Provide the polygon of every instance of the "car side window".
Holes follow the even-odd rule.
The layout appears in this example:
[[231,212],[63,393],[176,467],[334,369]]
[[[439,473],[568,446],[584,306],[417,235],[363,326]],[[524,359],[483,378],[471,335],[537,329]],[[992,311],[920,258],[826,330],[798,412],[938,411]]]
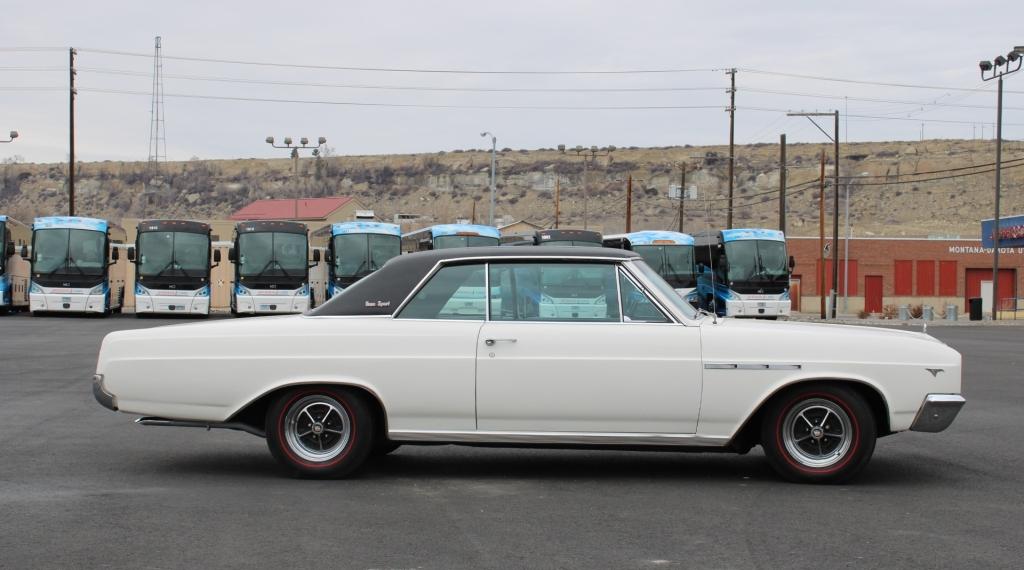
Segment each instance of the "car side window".
[[667,323],[671,321],[666,317],[645,292],[635,285],[621,270],[619,274],[620,291],[622,302],[623,321],[628,322]]
[[616,322],[620,321],[616,282],[616,267],[610,264],[576,263],[502,263],[490,265],[491,301],[491,320],[498,321],[600,322]]
[[416,294],[397,316],[397,318],[471,320],[484,320],[486,313],[485,266],[481,264],[442,267]]

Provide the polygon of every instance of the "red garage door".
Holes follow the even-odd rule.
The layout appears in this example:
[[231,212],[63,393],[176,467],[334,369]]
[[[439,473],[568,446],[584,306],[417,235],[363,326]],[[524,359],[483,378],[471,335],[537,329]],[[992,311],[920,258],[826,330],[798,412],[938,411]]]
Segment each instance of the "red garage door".
[[879,275],[869,275],[865,277],[865,283],[864,287],[865,293],[865,311],[869,313],[882,313],[883,309],[883,278]]
[[[992,268],[968,268],[966,271],[966,299],[975,298],[980,296],[982,281],[991,281],[992,277]],[[999,271],[998,295],[1002,304],[1007,299],[1012,299],[1016,297],[1015,285],[1016,277],[1016,269],[1001,269]]]

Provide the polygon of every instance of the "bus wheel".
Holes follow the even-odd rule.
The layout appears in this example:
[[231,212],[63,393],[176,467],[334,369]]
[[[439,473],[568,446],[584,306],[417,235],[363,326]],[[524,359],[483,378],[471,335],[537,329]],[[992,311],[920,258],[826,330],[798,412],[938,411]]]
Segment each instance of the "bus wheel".
[[338,478],[350,475],[363,464],[374,447],[374,423],[370,409],[363,399],[353,392],[341,387],[301,387],[285,392],[268,409],[265,423],[268,446],[274,458],[296,476],[316,478]]

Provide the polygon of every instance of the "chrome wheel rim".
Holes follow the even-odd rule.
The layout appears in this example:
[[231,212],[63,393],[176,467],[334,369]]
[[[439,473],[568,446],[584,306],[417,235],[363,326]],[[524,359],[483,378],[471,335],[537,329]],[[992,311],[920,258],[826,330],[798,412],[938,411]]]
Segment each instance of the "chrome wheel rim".
[[352,423],[348,411],[336,400],[326,395],[310,395],[300,399],[291,406],[285,415],[284,426],[285,437],[290,449],[303,460],[318,463],[330,461],[340,455],[347,446],[352,434]]
[[846,411],[837,403],[821,398],[815,398],[800,402],[792,407],[784,419],[782,427],[782,438],[787,452],[795,461],[804,466],[817,469],[830,467],[843,460],[850,450],[853,437],[852,421]]

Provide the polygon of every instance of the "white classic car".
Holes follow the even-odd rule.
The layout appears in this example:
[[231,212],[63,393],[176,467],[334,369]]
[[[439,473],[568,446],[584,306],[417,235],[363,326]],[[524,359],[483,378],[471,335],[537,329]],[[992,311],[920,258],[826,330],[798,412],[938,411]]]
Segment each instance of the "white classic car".
[[633,252],[593,248],[466,248],[402,255],[314,311],[301,315],[178,325],[110,333],[103,341],[93,385],[94,397],[107,408],[141,416],[141,424],[237,429],[265,437],[273,456],[297,475],[321,477],[349,475],[371,455],[386,453],[403,444],[455,444],[747,452],[760,443],[771,465],[788,480],[832,483],[850,478],[867,465],[878,437],[906,430],[937,432],[949,426],[961,408],[961,355],[941,342],[922,333],[849,326],[734,320],[698,313]]

